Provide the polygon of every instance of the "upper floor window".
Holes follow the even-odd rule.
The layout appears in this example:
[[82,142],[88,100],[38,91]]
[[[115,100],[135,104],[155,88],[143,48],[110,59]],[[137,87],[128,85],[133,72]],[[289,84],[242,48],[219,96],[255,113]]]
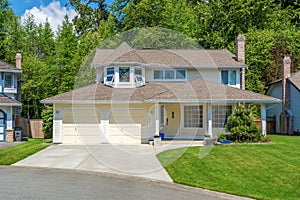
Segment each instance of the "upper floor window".
[[175,70],[169,69],[167,70],[154,70],[153,73],[153,79],[156,80],[185,80],[186,78],[186,70]]
[[236,76],[236,70],[222,70],[221,73],[221,82],[226,85],[236,85],[237,81]]
[[104,83],[111,86],[116,87],[120,86],[121,87],[137,87],[141,86],[145,84],[144,77],[144,69],[140,67],[128,66],[122,66],[118,67],[109,67],[105,68],[104,75]]
[[139,83],[139,84],[143,82],[142,73],[142,68],[135,68],[135,78],[137,83]]
[[14,86],[13,73],[4,73],[4,78],[5,82],[4,80],[5,84],[5,88],[13,88]]
[[113,67],[111,68],[107,68],[107,74],[106,81],[110,82],[113,81],[114,73],[114,68]]
[[130,67],[120,67],[119,70],[119,81],[122,82],[130,82]]

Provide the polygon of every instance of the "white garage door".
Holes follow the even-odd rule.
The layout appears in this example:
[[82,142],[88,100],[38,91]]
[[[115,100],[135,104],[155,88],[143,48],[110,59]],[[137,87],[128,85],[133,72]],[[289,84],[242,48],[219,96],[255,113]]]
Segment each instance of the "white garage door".
[[63,144],[84,144],[89,145],[96,144],[100,144],[105,141],[102,128],[101,129],[100,118],[100,113],[95,110],[67,110],[63,115]]
[[146,132],[147,118],[145,112],[142,110],[121,110],[115,109],[117,110],[113,110],[110,114],[109,123],[109,139],[110,143],[119,144],[140,144],[143,142],[143,138],[146,136]]

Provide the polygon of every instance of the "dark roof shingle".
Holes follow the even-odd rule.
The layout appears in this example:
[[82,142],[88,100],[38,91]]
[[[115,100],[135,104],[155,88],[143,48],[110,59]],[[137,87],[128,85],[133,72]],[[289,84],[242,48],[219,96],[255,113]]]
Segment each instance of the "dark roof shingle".
[[21,106],[21,103],[18,101],[7,96],[0,96],[0,105],[4,105],[17,106]]
[[16,67],[9,64],[5,62],[0,60],[0,70],[15,70],[22,71],[20,69],[16,68]]
[[208,50],[202,49],[192,50],[164,49],[132,49],[127,43],[122,43],[118,48],[114,49],[97,49],[92,64],[94,66],[103,66],[110,65],[114,63],[126,62],[135,63],[154,66],[187,67],[246,67],[245,63],[235,61],[234,55],[227,50]]

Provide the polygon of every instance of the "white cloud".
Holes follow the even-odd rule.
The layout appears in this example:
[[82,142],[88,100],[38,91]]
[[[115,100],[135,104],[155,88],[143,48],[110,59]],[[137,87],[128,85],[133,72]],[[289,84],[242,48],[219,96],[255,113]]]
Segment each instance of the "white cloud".
[[34,16],[34,21],[35,19],[36,24],[45,23],[47,18],[50,24],[53,31],[55,32],[57,29],[59,25],[61,25],[65,15],[69,15],[68,16],[71,21],[75,16],[76,14],[75,10],[61,6],[60,2],[55,0],[53,0],[51,3],[46,6],[41,5],[39,8],[35,7],[34,7],[29,10],[27,9],[21,19],[23,22],[26,17],[26,16],[30,14]]

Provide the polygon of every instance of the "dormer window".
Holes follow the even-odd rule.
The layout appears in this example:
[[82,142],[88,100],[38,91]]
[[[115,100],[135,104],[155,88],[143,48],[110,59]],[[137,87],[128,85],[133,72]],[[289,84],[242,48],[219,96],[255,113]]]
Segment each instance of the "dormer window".
[[121,66],[119,67],[108,67],[105,69],[104,76],[104,83],[107,85],[115,87],[129,87],[129,88],[141,86],[145,84],[144,73],[144,69],[140,67],[128,66]]
[[142,68],[135,68],[135,79],[136,83],[138,86],[143,85],[143,81]]
[[113,81],[114,73],[114,68],[113,67],[111,68],[107,68],[107,72],[106,81],[111,82]]
[[119,70],[119,81],[122,82],[130,82],[130,67],[120,67]]

